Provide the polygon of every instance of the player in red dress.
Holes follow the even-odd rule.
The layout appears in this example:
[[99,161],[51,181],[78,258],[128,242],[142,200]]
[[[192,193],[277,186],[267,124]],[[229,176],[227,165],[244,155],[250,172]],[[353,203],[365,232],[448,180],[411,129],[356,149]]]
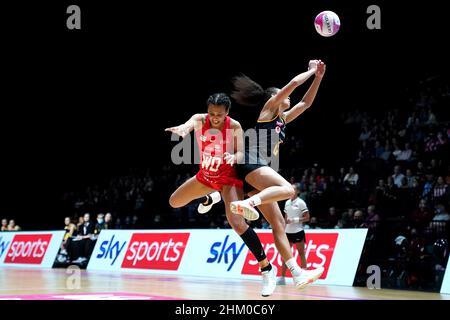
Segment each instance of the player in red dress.
[[225,205],[227,219],[232,228],[237,232],[258,261],[263,278],[263,286],[261,294],[265,296],[270,296],[276,287],[276,274],[272,271],[272,267],[266,256],[259,238],[252,228],[246,223],[243,216],[231,213],[230,202],[243,199],[243,182],[238,179],[234,165],[243,158],[243,133],[240,123],[228,116],[231,100],[226,94],[218,93],[209,97],[207,102],[208,108],[208,114],[195,114],[185,124],[165,129],[184,138],[194,129],[200,152],[200,170],[196,175],[185,182],[170,196],[169,203],[174,208],[182,207],[197,199],[202,198],[211,193],[217,194],[223,198]]

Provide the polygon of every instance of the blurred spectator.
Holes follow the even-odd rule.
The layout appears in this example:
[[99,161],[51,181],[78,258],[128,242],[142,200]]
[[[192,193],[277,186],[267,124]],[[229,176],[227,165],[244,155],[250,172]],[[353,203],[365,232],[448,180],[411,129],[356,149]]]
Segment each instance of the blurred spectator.
[[344,227],[344,225],[342,219],[339,219],[337,223],[334,227],[334,229],[343,229]]
[[60,256],[58,256],[58,261],[61,263],[68,261],[73,254],[72,251],[73,247],[72,244],[72,240],[74,236],[76,236],[77,229],[75,224],[71,221],[70,217],[66,217],[64,221],[65,226],[64,227],[65,233],[62,244],[61,245],[60,252]]
[[343,183],[346,184],[353,186],[356,186],[358,182],[359,177],[357,173],[355,172],[353,167],[350,167],[349,170],[349,172],[345,175]]
[[311,217],[309,222],[304,224],[304,229],[322,229],[318,226],[318,222],[316,217]]
[[441,204],[437,204],[435,208],[435,214],[431,222],[430,223],[430,230],[434,236],[441,237],[446,235],[447,234],[448,226],[450,220],[450,216],[446,211],[445,206]]
[[407,183],[408,188],[414,188],[418,183],[418,178],[415,176],[413,174],[411,169],[407,169],[406,171],[406,175]]
[[336,208],[334,207],[330,207],[328,212],[328,216],[326,218],[327,228],[334,228],[337,224],[339,219],[336,212]]
[[401,169],[399,165],[396,165],[394,168],[394,173],[392,176],[393,182],[399,189],[402,185],[402,180],[405,176],[401,173]]
[[3,232],[8,231],[8,223],[7,219],[2,219],[1,222],[1,228],[0,232],[1,231]]
[[443,204],[438,204],[437,206],[436,204],[435,215],[432,220],[433,221],[450,221],[450,215],[446,212],[445,207]]
[[370,132],[366,126],[365,125],[362,129],[361,133],[359,137],[359,141],[365,141],[369,139],[371,135],[371,130]]
[[73,236],[76,236],[77,229],[75,225],[71,220],[70,217],[66,217],[64,221],[65,226],[64,229],[66,232],[63,239],[63,243],[64,245],[66,241]]
[[354,214],[353,209],[349,209],[343,213],[342,216],[342,220],[343,228],[353,228],[354,224],[353,223]]
[[11,219],[9,222],[8,227],[8,231],[20,231],[21,229],[21,227],[17,225],[16,226],[15,220]]
[[425,199],[421,199],[419,202],[419,205],[417,209],[411,214],[411,218],[412,226],[416,228],[420,231],[432,220],[433,216],[432,211],[428,207]]
[[271,229],[271,226],[270,225],[264,217],[262,217],[261,220],[261,229]]
[[101,232],[101,230],[105,229],[105,221],[104,216],[106,216],[102,213],[98,213],[100,214],[97,214],[97,220],[95,226],[94,234],[97,235]]
[[78,227],[78,232],[76,237],[73,242],[75,254],[78,258],[71,262],[78,263],[83,264],[88,261],[94,247],[95,243],[94,235],[95,233],[95,223],[91,222],[89,213],[85,213],[83,219],[83,224]]
[[375,157],[377,158],[381,158],[385,150],[385,149],[381,144],[379,140],[376,140],[375,143]]
[[84,217],[82,216],[81,215],[78,219],[77,226],[77,231],[78,229],[84,222]]
[[405,143],[403,150],[402,148],[396,155],[396,152],[393,152],[394,156],[396,156],[396,160],[399,161],[408,161],[411,159],[412,153],[413,153],[409,143]]
[[433,194],[433,200],[435,204],[438,203],[444,202],[448,195],[448,186],[445,182],[443,177],[439,176],[435,185],[432,192]]
[[363,211],[361,210],[356,210],[354,214],[353,223],[354,224],[354,228],[367,228],[367,226],[365,222],[363,221],[365,220]]
[[433,185],[434,180],[432,174],[427,174],[426,177],[426,182],[424,183],[421,197],[425,199],[429,199],[431,200]]
[[374,205],[369,205],[367,209],[367,216],[365,220],[365,223],[368,228],[373,228],[371,229],[378,227],[378,225],[380,221],[381,220],[379,215],[376,213]]
[[386,142],[385,146],[383,151],[379,157],[381,159],[385,161],[385,162],[389,162],[392,155],[392,150],[390,145],[389,142]]
[[426,122],[426,125],[431,126],[433,126],[437,124],[437,120],[435,115],[432,111],[431,108],[429,108],[428,113],[428,118]]
[[104,229],[114,229],[114,226],[112,220],[112,214],[108,212],[107,214],[106,212],[105,218],[105,222]]

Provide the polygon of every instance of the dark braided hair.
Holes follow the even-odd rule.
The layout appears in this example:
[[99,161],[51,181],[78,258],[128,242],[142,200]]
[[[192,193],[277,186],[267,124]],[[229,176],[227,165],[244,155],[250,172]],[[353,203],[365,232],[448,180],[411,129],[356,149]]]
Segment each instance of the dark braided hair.
[[226,111],[227,112],[228,112],[231,106],[231,100],[227,94],[223,93],[215,93],[208,97],[207,101],[206,102],[207,106],[211,104],[216,105],[221,105],[225,107]]
[[232,81],[234,87],[234,91],[232,92],[231,97],[238,103],[245,106],[262,106],[270,99],[273,94],[277,93],[277,88],[273,87],[268,88],[264,90],[260,85],[242,73],[241,75],[234,77]]

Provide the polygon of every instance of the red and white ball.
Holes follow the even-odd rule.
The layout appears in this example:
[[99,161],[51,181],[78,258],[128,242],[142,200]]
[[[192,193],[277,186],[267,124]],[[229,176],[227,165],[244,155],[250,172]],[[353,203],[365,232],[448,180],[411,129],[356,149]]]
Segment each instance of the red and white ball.
[[317,15],[314,22],[316,30],[320,35],[326,37],[330,37],[334,35],[339,31],[340,25],[340,20],[337,14],[331,11],[323,11]]

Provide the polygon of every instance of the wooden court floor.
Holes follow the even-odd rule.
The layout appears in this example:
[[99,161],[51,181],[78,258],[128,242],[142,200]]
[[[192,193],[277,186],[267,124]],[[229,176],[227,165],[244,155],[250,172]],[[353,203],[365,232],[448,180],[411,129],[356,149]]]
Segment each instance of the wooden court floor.
[[413,291],[383,289],[375,290],[370,290],[366,288],[322,285],[311,285],[301,290],[297,290],[289,281],[286,286],[278,286],[271,297],[265,298],[260,296],[260,281],[246,280],[224,279],[208,277],[192,277],[169,275],[129,274],[80,270],[76,273],[67,273],[66,269],[56,269],[36,270],[5,268],[0,268],[0,299],[6,300],[27,297],[31,299],[41,296],[61,295],[66,296],[73,295],[75,300],[77,295],[84,298],[88,295],[94,299],[102,299],[100,294],[116,293],[122,295],[128,295],[132,300],[142,297],[164,300],[175,299],[204,300],[417,300],[450,300],[450,295]]

